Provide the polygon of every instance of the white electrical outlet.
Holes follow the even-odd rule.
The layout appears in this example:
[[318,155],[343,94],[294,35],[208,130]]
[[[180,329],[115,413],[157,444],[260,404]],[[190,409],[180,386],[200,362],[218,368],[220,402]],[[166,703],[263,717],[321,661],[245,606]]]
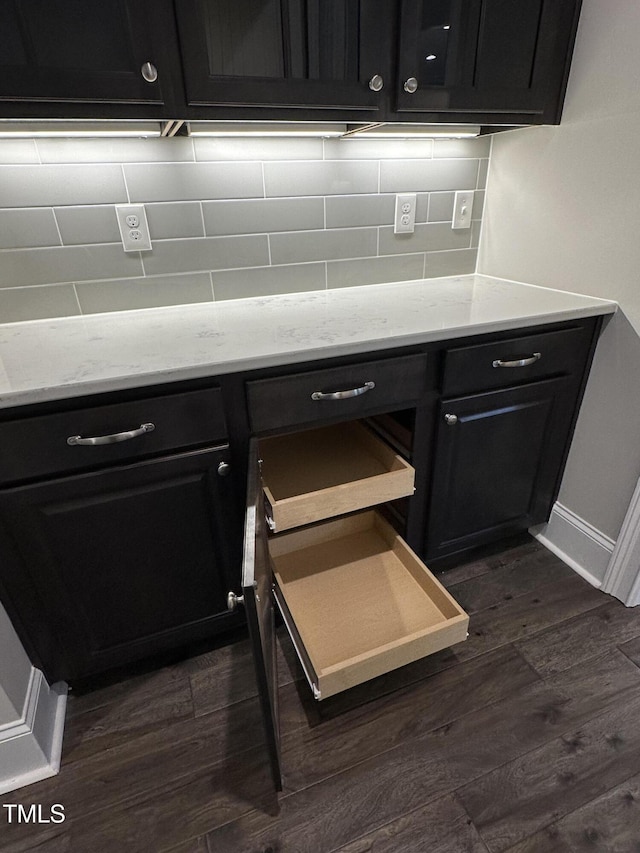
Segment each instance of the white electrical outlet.
[[458,191],[455,194],[454,208],[452,222],[452,229],[469,229],[471,226],[474,197],[474,190]]
[[152,249],[148,224],[144,205],[117,205],[115,208],[123,246],[125,252],[142,251],[148,251]]
[[395,217],[394,224],[394,233],[413,233],[415,229],[416,204],[417,198],[416,193],[408,193],[406,194],[400,194],[396,195]]

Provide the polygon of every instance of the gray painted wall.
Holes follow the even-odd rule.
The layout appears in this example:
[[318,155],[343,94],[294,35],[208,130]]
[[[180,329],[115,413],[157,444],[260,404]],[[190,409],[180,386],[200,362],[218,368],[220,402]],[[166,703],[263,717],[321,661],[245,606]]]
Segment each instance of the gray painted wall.
[[[462,140],[176,139],[78,139],[0,140],[0,322],[330,288],[474,272],[491,139]],[[129,201],[146,204],[153,247],[149,253],[123,253],[113,205]],[[414,235],[393,235],[395,193],[418,192],[417,225]],[[458,189],[478,189],[471,230],[453,231],[450,226],[454,191]]]
[[517,130],[494,137],[478,272],[618,300],[623,311],[605,329],[595,360],[560,495],[561,503],[615,541],[640,472],[640,247],[637,217],[640,182],[638,152],[640,124],[637,48],[640,43],[640,5],[621,0],[584,0],[562,124],[556,127]]

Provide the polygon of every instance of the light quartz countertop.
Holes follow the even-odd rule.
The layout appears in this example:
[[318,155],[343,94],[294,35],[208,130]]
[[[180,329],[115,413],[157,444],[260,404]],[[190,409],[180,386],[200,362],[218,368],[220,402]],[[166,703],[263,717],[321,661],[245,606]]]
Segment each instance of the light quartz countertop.
[[0,325],[0,408],[245,370],[519,328],[616,312],[616,302],[478,275],[460,276],[208,303]]

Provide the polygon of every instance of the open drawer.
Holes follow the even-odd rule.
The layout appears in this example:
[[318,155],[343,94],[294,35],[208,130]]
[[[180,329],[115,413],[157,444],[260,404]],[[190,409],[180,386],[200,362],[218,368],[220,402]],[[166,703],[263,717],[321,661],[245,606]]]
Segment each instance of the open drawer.
[[349,422],[260,440],[261,472],[267,504],[266,508],[271,530],[279,532],[382,503],[413,494],[415,469],[369,429],[359,422]]
[[384,518],[376,511],[368,511],[281,535],[270,539],[269,548],[274,570],[276,599],[297,648],[316,698],[323,699],[461,641],[467,637],[468,616]]
[[[242,584],[242,596],[249,629],[267,743],[275,787],[281,790],[281,780],[275,633],[275,603],[276,597],[317,700],[324,698],[466,639],[468,616],[378,512],[370,510],[269,537],[265,511],[265,495],[260,474],[258,438],[250,441]],[[239,597],[230,591],[229,606],[233,608]]]

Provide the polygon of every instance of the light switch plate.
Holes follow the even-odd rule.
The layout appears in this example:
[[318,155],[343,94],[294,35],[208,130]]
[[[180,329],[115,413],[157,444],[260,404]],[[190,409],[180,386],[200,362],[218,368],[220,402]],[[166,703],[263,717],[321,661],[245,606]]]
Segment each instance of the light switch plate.
[[125,252],[148,251],[152,249],[148,224],[144,205],[117,205],[115,208],[123,246]]
[[455,194],[454,209],[452,223],[452,229],[468,229],[471,227],[473,203],[474,199],[474,190],[468,190],[466,191],[457,191]]

